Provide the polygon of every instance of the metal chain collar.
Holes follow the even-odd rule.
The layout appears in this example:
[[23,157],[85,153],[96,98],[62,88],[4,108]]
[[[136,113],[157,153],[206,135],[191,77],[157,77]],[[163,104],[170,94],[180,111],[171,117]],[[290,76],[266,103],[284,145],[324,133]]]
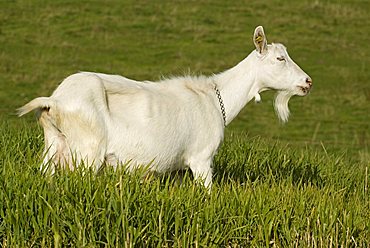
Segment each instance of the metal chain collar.
[[219,102],[222,115],[224,123],[224,127],[226,127],[226,114],[225,109],[221,95],[219,90],[216,85],[215,85],[214,89],[218,98]]

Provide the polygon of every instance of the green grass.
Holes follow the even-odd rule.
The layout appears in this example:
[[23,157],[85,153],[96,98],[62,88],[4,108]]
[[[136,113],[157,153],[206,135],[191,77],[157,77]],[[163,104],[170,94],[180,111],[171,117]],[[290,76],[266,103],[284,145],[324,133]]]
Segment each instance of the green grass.
[[[221,247],[370,247],[370,196],[369,192],[370,142],[370,73],[367,68],[370,63],[370,20],[368,16],[370,5],[367,1],[246,1],[242,2],[212,1],[51,1],[0,1],[0,247],[60,246],[95,247],[115,246],[162,247]],[[168,175],[143,180],[140,172],[133,174],[105,169],[97,177],[88,171],[60,172],[54,177],[46,177],[38,171],[43,145],[42,132],[31,115],[21,119],[14,117],[15,109],[36,96],[49,96],[63,78],[79,70],[95,71],[118,74],[141,80],[156,80],[163,76],[184,74],[189,72],[207,75],[227,69],[239,62],[253,49],[251,37],[256,25],[263,25],[269,42],[284,42],[295,61],[314,79],[314,89],[308,97],[294,97],[290,104],[292,115],[287,125],[280,125],[272,108],[273,93],[263,93],[262,104],[250,103],[226,130],[225,142],[215,160],[214,186],[210,193],[192,181],[190,173],[186,173],[182,184]]]
[[279,144],[270,146],[258,138],[232,137],[224,144],[215,160],[214,186],[209,194],[205,189],[191,180],[191,175],[186,172],[181,185],[176,177],[165,176],[144,178],[142,173],[128,174],[122,170],[114,171],[107,167],[98,175],[82,169],[72,172],[61,171],[53,177],[44,176],[38,171],[40,152],[42,136],[35,133],[33,127],[24,126],[22,134],[4,124],[2,128],[7,134],[2,136],[1,142],[5,145],[1,151],[4,164],[1,169],[0,186],[2,192],[0,196],[1,208],[0,239],[4,247],[25,246],[75,246],[79,247],[132,245],[150,247],[177,246],[185,247],[194,246],[214,247],[225,246],[249,246],[268,247],[274,245],[278,247],[296,246],[305,247],[354,246],[367,247],[370,243],[370,211],[367,170],[363,165],[351,163],[342,157],[322,156],[312,151],[296,152]]

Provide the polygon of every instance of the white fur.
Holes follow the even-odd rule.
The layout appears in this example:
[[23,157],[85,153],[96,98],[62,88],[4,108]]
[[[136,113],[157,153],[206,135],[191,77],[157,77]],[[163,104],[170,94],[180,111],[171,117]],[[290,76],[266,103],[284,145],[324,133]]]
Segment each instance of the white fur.
[[[278,90],[275,106],[278,115],[282,121],[287,121],[289,115],[288,102],[291,95],[306,95],[309,89],[307,82],[309,78],[289,57],[284,46],[280,44],[266,45],[267,43],[262,27],[257,27],[254,34],[256,49],[236,66],[222,73],[208,77],[179,77],[156,82],[140,82],[128,79],[122,76],[88,72],[77,73],[66,78],[50,97],[38,97],[18,110],[20,116],[36,108],[39,120],[44,129],[45,141],[45,157],[42,168],[51,161],[52,173],[56,164],[72,167],[73,161],[93,165],[96,171],[104,162],[115,166],[128,162],[128,169],[149,165],[149,170],[161,172],[190,167],[195,177],[204,180],[205,186],[210,186],[212,177],[212,161],[224,135],[224,125],[219,102],[214,89],[215,85],[219,89],[225,106],[226,114],[226,124],[230,123],[245,105],[253,98],[260,100],[260,92],[271,89]],[[285,61],[276,60],[283,56]]]

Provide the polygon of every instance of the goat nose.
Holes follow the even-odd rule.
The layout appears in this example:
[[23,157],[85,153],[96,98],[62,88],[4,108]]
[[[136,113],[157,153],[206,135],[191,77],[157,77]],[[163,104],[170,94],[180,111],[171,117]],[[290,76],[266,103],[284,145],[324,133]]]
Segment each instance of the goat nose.
[[306,82],[311,88],[312,84],[312,79],[309,77],[306,78]]

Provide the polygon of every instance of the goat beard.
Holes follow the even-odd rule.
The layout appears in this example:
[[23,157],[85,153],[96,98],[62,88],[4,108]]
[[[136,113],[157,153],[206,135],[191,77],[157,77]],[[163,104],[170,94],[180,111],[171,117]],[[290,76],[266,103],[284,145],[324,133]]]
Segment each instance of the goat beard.
[[289,110],[288,103],[292,95],[290,92],[284,91],[279,91],[275,99],[274,105],[276,113],[280,120],[284,123],[288,121],[289,116],[290,112]]

